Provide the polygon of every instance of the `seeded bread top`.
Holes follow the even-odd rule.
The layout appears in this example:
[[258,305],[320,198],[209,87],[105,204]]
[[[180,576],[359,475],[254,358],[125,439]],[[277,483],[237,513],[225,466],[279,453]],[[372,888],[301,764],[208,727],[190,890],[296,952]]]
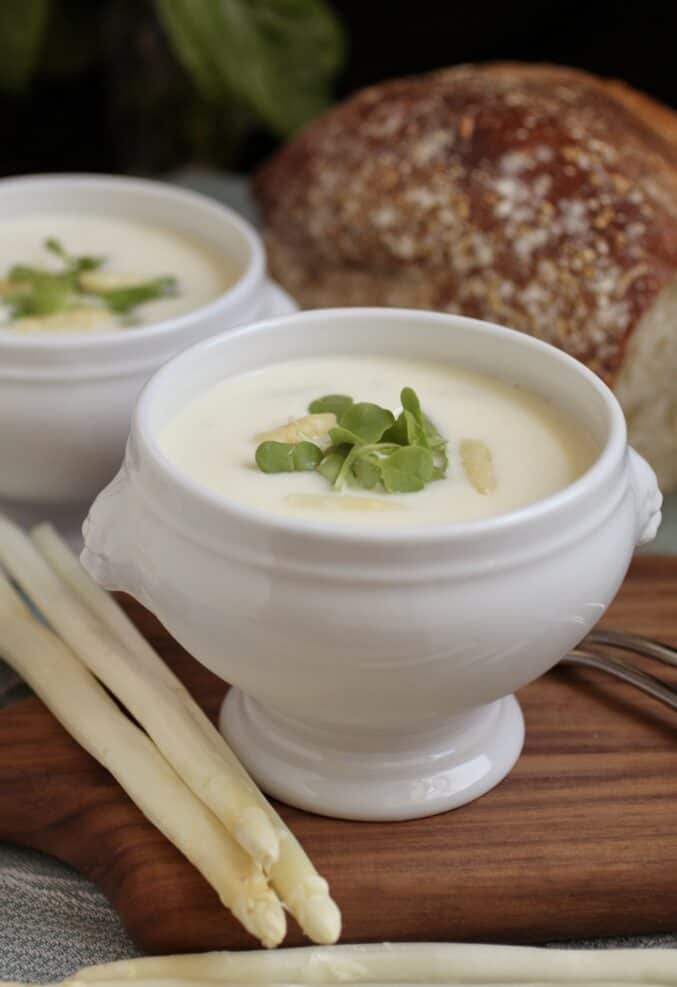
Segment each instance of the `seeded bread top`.
[[[407,304],[407,277],[414,274],[410,304],[473,315],[522,329],[558,345],[613,382],[629,335],[657,294],[677,273],[677,114],[620,83],[604,81],[578,71],[550,66],[496,64],[465,66],[385,83],[362,91],[308,126],[259,171],[254,187],[266,223],[273,273],[310,304],[377,304],[385,300],[375,285],[402,278],[398,304]],[[341,284],[350,285],[349,297],[339,297]]]

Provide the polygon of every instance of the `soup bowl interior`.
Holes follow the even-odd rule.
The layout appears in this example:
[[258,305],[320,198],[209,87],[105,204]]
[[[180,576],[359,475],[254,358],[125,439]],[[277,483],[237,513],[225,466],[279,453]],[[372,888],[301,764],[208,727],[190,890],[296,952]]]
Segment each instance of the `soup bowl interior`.
[[[57,215],[72,218],[100,217],[116,221],[124,220],[181,235],[198,242],[220,254],[233,268],[233,281],[215,302],[232,293],[236,296],[248,286],[238,284],[244,278],[257,279],[265,265],[259,239],[252,227],[231,210],[202,196],[162,182],[115,176],[77,175],[45,175],[0,180],[0,206],[3,222]],[[119,337],[121,333],[63,332],[18,335],[10,330],[1,330],[0,340],[39,345],[68,346],[70,341],[91,341],[98,346],[105,336]],[[189,314],[139,327],[141,331],[174,324]]]
[[613,437],[624,442],[623,419],[609,391],[596,376],[556,349],[525,335],[471,319],[428,312],[388,309],[336,309],[302,313],[287,320],[269,322],[246,328],[226,338],[213,339],[207,346],[196,347],[165,368],[153,382],[139,408],[139,425],[145,435],[156,436],[168,421],[193,398],[221,380],[281,362],[309,357],[343,355],[384,355],[411,360],[441,362],[494,376],[542,395],[592,433],[602,450]]
[[[83,563],[106,587],[130,591],[155,612],[175,637],[212,670],[232,684],[222,715],[222,730],[255,776],[270,793],[313,811],[355,818],[405,818],[449,809],[483,793],[507,773],[519,754],[523,737],[522,717],[512,692],[550,668],[594,625],[615,595],[647,518],[638,518],[637,482],[627,448],[623,416],[604,383],[569,357],[529,337],[460,317],[413,311],[364,309],[308,312],[242,329],[194,348],[165,366],[147,386],[137,408],[124,469],[91,508]],[[274,517],[202,488],[165,457],[157,440],[167,422],[194,397],[224,378],[296,358],[340,354],[376,354],[442,362],[493,375],[539,393],[591,432],[600,456],[586,473],[564,490],[510,514],[468,523],[382,529],[332,526],[313,520]]]

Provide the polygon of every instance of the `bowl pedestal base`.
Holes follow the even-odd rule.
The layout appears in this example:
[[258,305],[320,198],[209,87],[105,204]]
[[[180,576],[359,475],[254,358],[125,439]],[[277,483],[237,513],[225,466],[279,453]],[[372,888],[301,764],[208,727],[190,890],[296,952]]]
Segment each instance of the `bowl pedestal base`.
[[422,733],[390,735],[353,729],[340,731],[302,724],[259,704],[236,688],[231,688],[222,704],[219,728],[245,766],[266,793],[288,804],[320,815],[359,820],[402,820],[433,815],[461,806],[490,790],[508,774],[520,754],[524,737],[524,724],[521,710],[513,695],[449,718],[444,725]]

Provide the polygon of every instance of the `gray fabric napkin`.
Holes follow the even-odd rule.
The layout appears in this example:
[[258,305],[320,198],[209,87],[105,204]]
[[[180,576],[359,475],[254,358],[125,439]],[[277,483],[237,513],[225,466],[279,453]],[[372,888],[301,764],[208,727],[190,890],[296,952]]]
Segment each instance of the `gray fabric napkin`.
[[46,982],[62,979],[83,966],[138,955],[116,914],[101,893],[88,881],[60,863],[40,854],[0,845],[0,978],[23,981]]

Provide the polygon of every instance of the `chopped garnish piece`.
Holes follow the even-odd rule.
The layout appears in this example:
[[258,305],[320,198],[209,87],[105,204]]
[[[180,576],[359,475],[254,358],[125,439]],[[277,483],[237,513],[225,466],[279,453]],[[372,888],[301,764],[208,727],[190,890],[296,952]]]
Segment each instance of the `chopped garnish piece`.
[[489,448],[483,441],[474,439],[465,439],[460,442],[460,451],[461,461],[467,477],[471,484],[480,494],[487,495],[496,490],[497,482],[491,452]]
[[333,413],[326,413],[322,414],[311,414],[300,418],[256,436],[256,441],[260,443],[268,441],[287,443],[297,443],[309,439],[318,438],[329,434],[330,430],[336,425],[337,419]]
[[123,274],[97,269],[84,272],[78,277],[78,283],[81,290],[87,293],[98,294],[104,293],[119,289],[132,287],[139,284],[139,278],[129,274]]

